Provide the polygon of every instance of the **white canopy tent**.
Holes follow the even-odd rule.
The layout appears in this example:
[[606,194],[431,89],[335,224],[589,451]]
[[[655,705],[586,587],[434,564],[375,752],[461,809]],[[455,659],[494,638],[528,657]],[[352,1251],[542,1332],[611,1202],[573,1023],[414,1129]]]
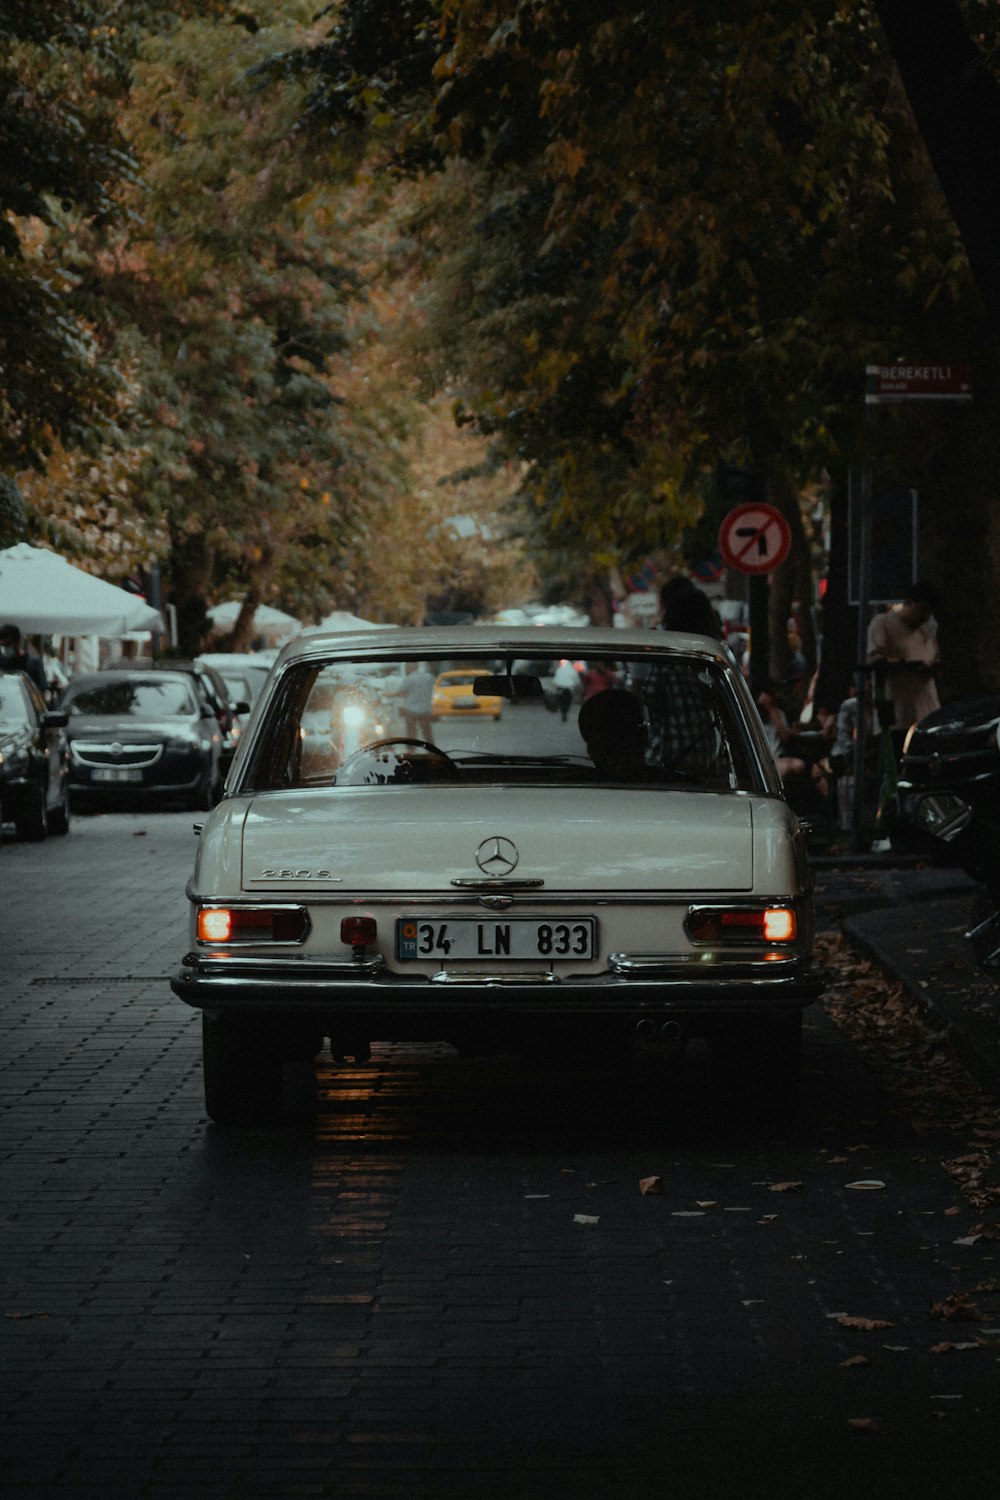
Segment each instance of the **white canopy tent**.
[[309,627],[309,631],[335,631],[347,633],[361,630],[391,628],[379,623],[371,622],[344,610],[334,610],[315,626]]
[[141,598],[81,570],[53,551],[21,543],[0,552],[0,623],[15,623],[24,634],[53,634],[76,637],[122,638],[134,632],[163,632],[164,624],[161,615]]
[[[259,605],[254,612],[253,631],[273,642],[285,639],[300,632],[302,628],[301,621],[283,611],[266,605]],[[229,601],[210,608],[207,613],[214,626],[220,630],[230,630],[234,627],[242,606],[240,601]]]

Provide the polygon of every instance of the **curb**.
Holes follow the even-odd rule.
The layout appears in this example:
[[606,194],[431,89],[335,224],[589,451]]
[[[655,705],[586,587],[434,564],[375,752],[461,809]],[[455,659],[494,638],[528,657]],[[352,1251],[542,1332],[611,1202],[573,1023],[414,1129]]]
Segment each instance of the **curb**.
[[[968,895],[952,893],[933,902],[921,901],[919,923],[915,922],[912,906],[885,907],[847,916],[839,925],[853,947],[899,981],[907,995],[947,1031],[958,1053],[982,1087],[1000,1098],[1000,989],[978,968],[962,934],[968,919]],[[937,962],[928,967],[924,953],[909,948],[916,940],[937,943]]]

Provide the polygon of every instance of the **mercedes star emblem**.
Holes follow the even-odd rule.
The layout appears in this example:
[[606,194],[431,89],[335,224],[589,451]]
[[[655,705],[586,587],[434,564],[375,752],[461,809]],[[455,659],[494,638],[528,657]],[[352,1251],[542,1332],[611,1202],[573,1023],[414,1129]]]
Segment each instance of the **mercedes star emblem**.
[[492,877],[500,877],[510,874],[517,865],[519,858],[518,850],[511,840],[500,836],[492,836],[482,841],[476,852],[476,863],[485,874]]

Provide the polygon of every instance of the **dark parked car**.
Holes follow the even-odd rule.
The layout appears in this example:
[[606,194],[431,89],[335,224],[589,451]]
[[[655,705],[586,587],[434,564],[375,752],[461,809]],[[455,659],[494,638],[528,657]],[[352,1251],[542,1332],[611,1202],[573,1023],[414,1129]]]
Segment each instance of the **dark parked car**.
[[932,861],[962,866],[977,879],[989,879],[996,867],[1000,818],[1000,698],[990,697],[953,702],[928,715],[908,732],[901,763],[892,831],[893,846],[929,857]]
[[226,778],[237,748],[242,728],[243,717],[250,712],[250,700],[246,697],[234,700],[231,690],[223,676],[216,667],[201,660],[187,660],[140,658],[133,658],[111,663],[103,671],[135,670],[140,667],[148,671],[183,672],[190,676],[200,697],[210,706],[218,722],[222,737],[220,762],[222,779]]
[[68,751],[64,727],[68,719],[64,711],[48,711],[40,693],[24,672],[0,672],[0,821],[13,821],[18,839],[43,840],[47,834],[65,834],[69,827],[68,776]]
[[178,801],[197,808],[211,808],[219,798],[222,784],[221,761],[223,734],[214,710],[199,694],[190,672],[155,669],[121,670],[73,678],[60,704],[69,713],[67,732],[70,744],[70,788],[74,806],[95,802],[129,804],[153,798]]

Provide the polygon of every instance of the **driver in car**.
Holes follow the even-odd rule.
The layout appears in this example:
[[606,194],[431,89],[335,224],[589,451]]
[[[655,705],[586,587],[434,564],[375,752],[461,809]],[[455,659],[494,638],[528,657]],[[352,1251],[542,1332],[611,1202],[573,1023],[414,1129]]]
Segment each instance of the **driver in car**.
[[646,776],[648,772],[645,758],[647,735],[641,703],[629,692],[620,688],[609,688],[585,700],[579,711],[578,725],[589,755],[599,773],[610,777],[626,779]]

